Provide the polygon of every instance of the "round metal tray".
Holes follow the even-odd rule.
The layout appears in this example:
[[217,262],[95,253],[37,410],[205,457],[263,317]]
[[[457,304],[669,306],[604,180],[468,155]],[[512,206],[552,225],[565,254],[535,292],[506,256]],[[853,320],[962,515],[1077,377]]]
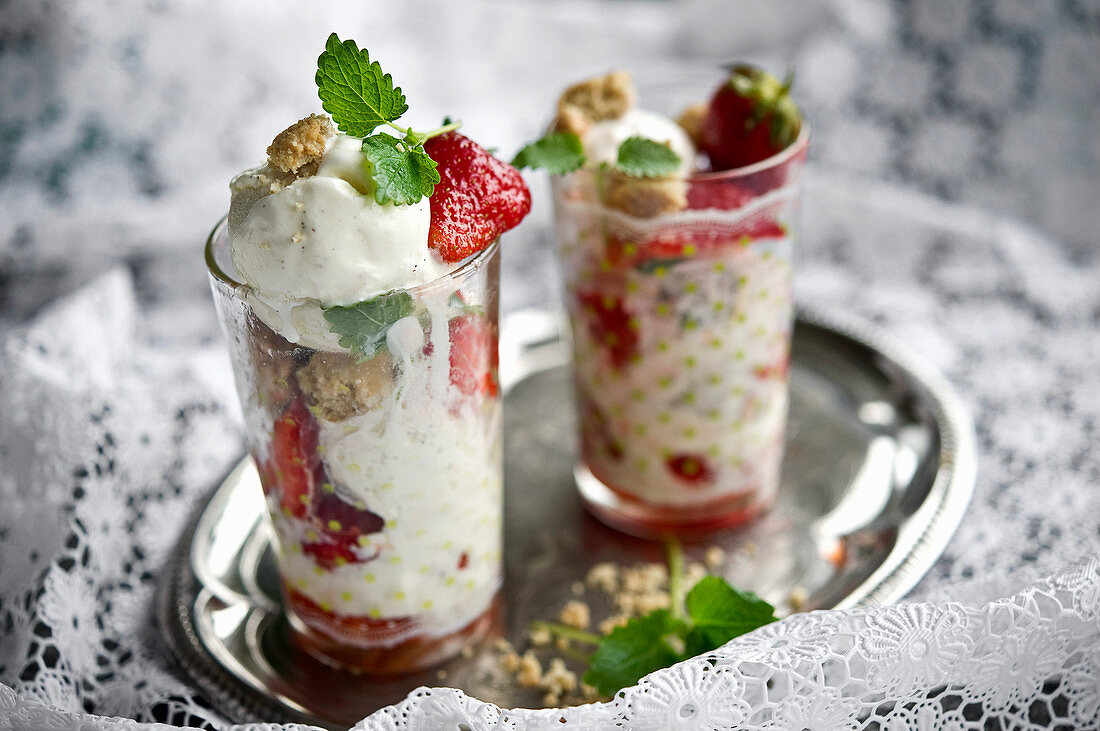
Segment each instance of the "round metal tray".
[[[888,343],[869,326],[801,310],[796,324],[792,352],[791,407],[781,493],[775,508],[755,524],[685,549],[696,560],[709,545],[721,545],[730,557],[721,571],[736,586],[754,590],[781,608],[819,609],[890,603],[905,595],[940,555],[963,516],[974,488],[976,459],[972,423],[945,379]],[[240,721],[296,721],[343,729],[422,685],[451,686],[504,707],[540,706],[541,691],[521,688],[499,669],[489,641],[472,654],[430,671],[383,679],[341,673],[317,662],[294,647],[280,603],[258,476],[247,456],[229,473],[188,528],[163,577],[157,608],[161,631],[181,667],[221,710]],[[501,380],[505,390],[506,579],[504,613],[496,632],[520,647],[532,619],[552,619],[592,564],[606,560],[625,564],[663,560],[662,546],[614,532],[586,514],[572,484],[576,441],[566,351],[558,337],[558,317],[526,311],[505,319],[501,340]],[[596,615],[601,614],[600,597],[588,596]]]

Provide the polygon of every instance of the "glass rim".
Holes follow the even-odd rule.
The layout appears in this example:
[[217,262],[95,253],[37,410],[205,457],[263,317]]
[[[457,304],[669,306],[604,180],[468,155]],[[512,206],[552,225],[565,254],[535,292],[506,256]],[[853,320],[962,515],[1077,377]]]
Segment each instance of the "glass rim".
[[[500,249],[500,235],[485,248],[462,261],[457,267],[429,281],[409,287],[382,290],[378,294],[394,291],[407,292],[411,294],[428,291],[441,287],[448,282],[462,279],[479,267]],[[224,229],[228,238],[227,226],[228,214],[224,214],[218,221],[208,235],[204,249],[204,257],[208,272],[212,277],[236,292],[241,289],[253,289],[249,284],[235,280],[224,271],[216,260],[214,253],[214,242]]]

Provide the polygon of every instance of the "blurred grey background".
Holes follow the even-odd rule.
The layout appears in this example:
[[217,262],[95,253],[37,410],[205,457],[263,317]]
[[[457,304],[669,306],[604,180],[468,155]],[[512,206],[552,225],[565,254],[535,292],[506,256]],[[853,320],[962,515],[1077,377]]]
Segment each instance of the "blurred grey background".
[[[238,170],[259,163],[273,134],[319,106],[312,80],[316,57],[331,30],[368,48],[406,91],[412,124],[432,124],[445,114],[465,120],[467,133],[508,157],[543,126],[559,89],[576,78],[623,67],[645,79],[719,78],[719,65],[734,59],[750,59],[779,73],[797,67],[796,93],[813,125],[812,166],[822,172],[892,181],[951,200],[985,207],[1030,223],[1062,242],[1076,258],[1093,258],[1100,225],[1100,0],[489,0],[255,1],[239,0],[0,0],[0,314],[15,320],[114,259],[128,261],[144,294],[152,298],[183,281],[202,287],[199,250],[207,232],[228,206],[228,180]],[[556,284],[541,272],[551,266],[544,179],[531,175],[537,206],[530,222],[510,236],[506,246],[505,309],[552,302]],[[182,262],[166,270],[147,265],[167,258]]]

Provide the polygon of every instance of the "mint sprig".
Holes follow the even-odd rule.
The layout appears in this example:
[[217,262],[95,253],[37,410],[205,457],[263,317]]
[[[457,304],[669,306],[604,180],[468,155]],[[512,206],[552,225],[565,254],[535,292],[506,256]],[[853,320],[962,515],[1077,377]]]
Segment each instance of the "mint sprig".
[[372,133],[379,125],[398,120],[409,108],[400,87],[395,87],[391,75],[383,73],[379,62],[370,60],[368,50],[360,50],[353,40],[340,41],[336,33],[332,33],[327,40],[325,51],[318,57],[318,69],[315,77],[323,109],[329,113],[341,131],[351,136],[364,137]]
[[331,332],[340,336],[339,345],[365,358],[373,356],[383,345],[388,328],[399,320],[411,314],[414,308],[413,300],[409,292],[394,290],[349,306],[336,306],[323,308],[323,316],[329,324]]
[[683,597],[683,553],[678,543],[671,541],[667,544],[670,581],[670,609],[658,609],[634,618],[603,637],[567,626],[537,621],[534,626],[597,647],[588,660],[588,668],[583,677],[584,682],[595,687],[602,694],[609,697],[654,671],[718,648],[734,638],[777,620],[772,606],[754,594],[737,590],[722,578],[714,575],[704,577]]
[[[377,61],[371,61],[367,50],[358,48],[353,40],[341,41],[334,32],[327,40],[325,50],[318,58],[318,66],[315,78],[323,109],[331,115],[339,130],[349,135],[363,138],[363,152],[368,163],[367,172],[374,184],[373,191],[376,202],[409,205],[432,195],[435,186],[440,180],[436,164],[427,153],[423,144],[429,138],[457,129],[461,123],[446,120],[442,127],[426,132],[418,132],[394,124],[409,108],[401,88],[394,85],[392,77],[384,72]],[[402,134],[400,138],[385,133],[369,136],[383,124]]]
[[398,205],[410,205],[433,193],[435,185],[440,182],[437,164],[426,152],[422,144],[410,144],[409,139],[399,140],[385,132],[364,138],[362,145],[363,153],[370,164],[371,176],[375,184],[374,196],[378,203],[392,202]]
[[513,159],[511,164],[518,168],[542,168],[552,175],[563,175],[578,169],[585,164],[586,159],[580,138],[574,132],[563,132],[559,133],[550,133],[520,149]]
[[616,167],[622,172],[632,177],[653,178],[671,175],[679,169],[682,159],[668,145],[638,136],[632,136],[623,141],[618,148]]

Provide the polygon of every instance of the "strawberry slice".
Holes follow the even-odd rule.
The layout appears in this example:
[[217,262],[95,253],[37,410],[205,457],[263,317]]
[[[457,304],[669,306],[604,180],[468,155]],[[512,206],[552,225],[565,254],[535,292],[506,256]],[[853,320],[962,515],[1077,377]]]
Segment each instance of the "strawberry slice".
[[603,345],[607,350],[613,367],[617,370],[623,370],[638,350],[639,342],[639,335],[635,318],[626,308],[622,299],[615,296],[592,291],[586,292],[581,291],[576,295],[582,310],[581,315],[586,319],[589,332],[592,338]]
[[685,482],[693,486],[700,486],[712,482],[715,476],[714,471],[703,457],[692,454],[680,454],[669,457],[666,461],[666,465],[670,472]]
[[348,503],[335,494],[322,491],[322,493],[316,502],[315,515],[326,535],[347,543],[357,543],[360,536],[382,531],[385,522],[382,517],[366,509],[359,509]]
[[275,422],[273,428],[273,457],[269,470],[281,490],[281,506],[284,511],[297,518],[304,518],[308,515],[318,488],[326,479],[322,462],[317,449],[318,443],[319,425],[306,406],[300,393],[291,402]]
[[792,77],[782,83],[769,73],[750,65],[741,64],[733,67],[728,78],[717,89],[711,99],[700,129],[700,147],[709,157],[713,170],[726,170],[750,165],[762,161],[783,150],[796,140],[801,130],[801,113],[789,95]]
[[425,144],[425,150],[438,165],[440,180],[430,198],[431,219],[428,244],[446,262],[458,262],[484,249],[504,232],[516,226],[530,212],[531,200],[529,191],[518,170],[497,158],[465,136],[451,132],[429,139]]
[[364,560],[357,556],[350,543],[327,541],[320,541],[316,542],[302,542],[302,552],[306,555],[310,556],[319,567],[331,571],[338,567],[353,563],[358,563]]
[[497,334],[488,319],[475,313],[468,313],[452,318],[449,323],[450,351],[450,380],[463,394],[470,395],[484,394],[494,398],[499,391],[497,375],[499,359]]
[[765,211],[761,211],[733,225],[697,224],[688,224],[661,230],[638,248],[644,255],[644,260],[657,260],[713,256],[732,247],[744,247],[759,239],[784,237],[786,229]]
[[689,182],[687,197],[688,208],[694,210],[712,209],[725,210],[735,210],[741,208],[756,197],[754,193],[734,181],[703,179]]

